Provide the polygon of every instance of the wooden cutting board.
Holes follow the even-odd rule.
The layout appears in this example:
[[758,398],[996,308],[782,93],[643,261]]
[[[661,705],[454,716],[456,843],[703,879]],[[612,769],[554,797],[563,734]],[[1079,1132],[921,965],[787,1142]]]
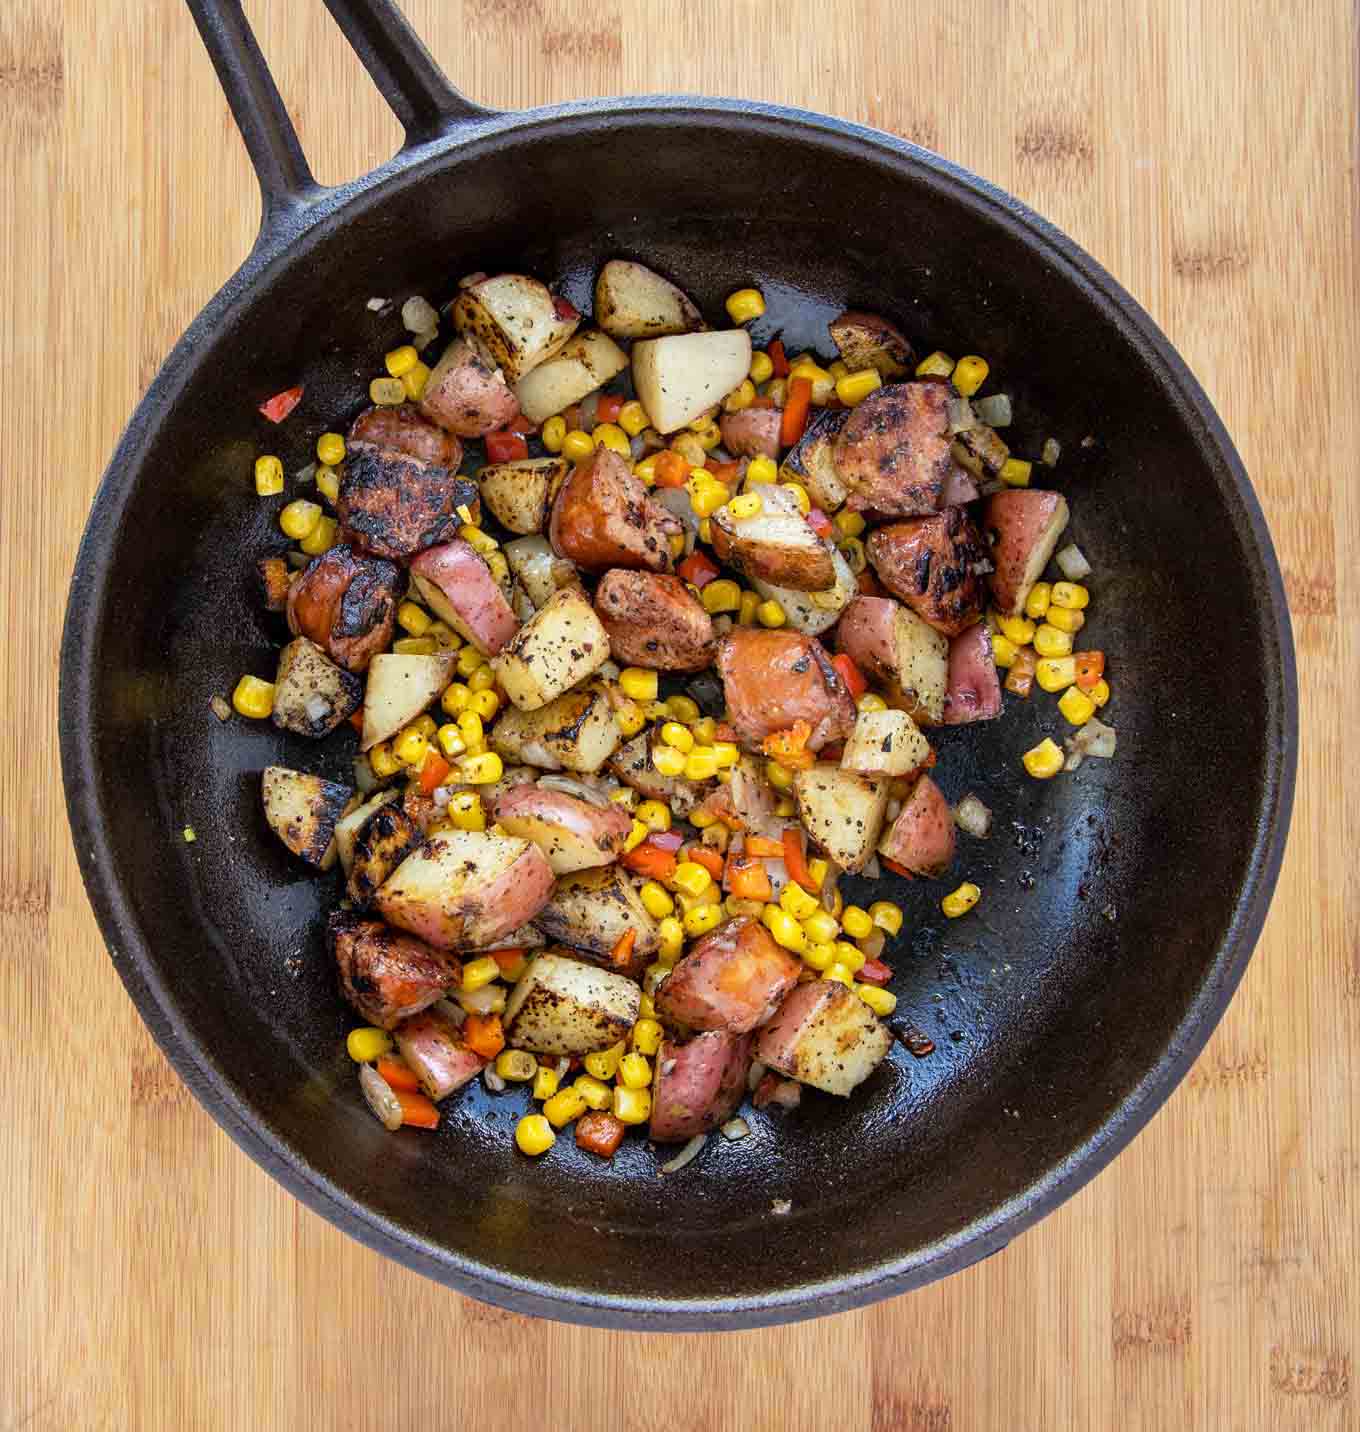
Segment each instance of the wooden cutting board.
[[[791,103],[866,121],[928,145],[1019,195],[1089,248],[1149,308],[1201,378],[1234,434],[1268,512],[1293,604],[1302,690],[1302,764],[1292,843],[1268,930],[1224,1025],[1167,1109],[1106,1174],[1003,1254],[945,1283],[863,1312],[778,1330],[711,1338],[614,1335],[528,1321],[463,1300],[371,1254],[299,1206],[230,1143],[175,1078],[135,1016],[95,931],[69,847],[55,746],[57,650],[67,577],[92,491],[122,424],[177,336],[247,251],[257,224],[256,185],[181,0],[5,0],[0,9],[0,357],[8,415],[0,492],[5,630],[0,740],[0,1004],[10,1045],[0,1144],[0,1428],[384,1427],[761,1429],[1340,1428],[1360,1426],[1360,1284],[1357,1237],[1360,1119],[1351,1098],[1360,1059],[1360,884],[1355,873],[1360,778],[1345,742],[1357,663],[1359,538],[1355,10],[1342,2],[1278,8],[1242,0],[980,0],[976,3],[678,4],[663,0],[408,0],[407,10],[449,72],[476,100],[507,108],[616,92],[695,90]],[[319,179],[341,181],[389,155],[399,135],[317,0],[248,3]],[[1184,681],[1197,680],[1197,652],[1183,652]]]

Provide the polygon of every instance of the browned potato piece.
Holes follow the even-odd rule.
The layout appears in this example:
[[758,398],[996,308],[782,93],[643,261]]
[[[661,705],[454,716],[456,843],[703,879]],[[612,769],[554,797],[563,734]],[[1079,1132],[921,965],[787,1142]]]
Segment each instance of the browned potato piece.
[[627,1036],[639,1013],[641,992],[637,984],[622,975],[569,957],[565,951],[552,951],[536,956],[515,986],[502,1017],[509,1047],[550,1055],[575,1056],[607,1048]]
[[556,298],[539,280],[519,274],[499,274],[464,287],[453,304],[452,317],[456,328],[502,369],[509,382],[515,383],[563,347],[578,327],[581,316],[567,301]]
[[318,645],[304,637],[297,637],[282,649],[275,681],[275,695],[272,720],[277,727],[319,739],[332,732],[358,709],[363,700],[364,684],[361,678],[335,664]]
[[449,345],[431,372],[419,404],[420,413],[442,428],[461,437],[479,437],[506,426],[519,414],[517,399],[500,371],[480,355],[466,339],[460,338]]
[[621,852],[632,825],[631,815],[617,804],[597,805],[559,791],[523,784],[498,796],[493,806],[494,821],[510,834],[529,839],[542,850],[556,876],[611,864]]
[[674,814],[683,818],[689,815],[703,799],[708,786],[678,777],[668,777],[655,770],[651,757],[651,736],[644,731],[614,753],[608,764],[609,770],[624,784],[637,791],[646,798],[659,800],[669,805]]
[[792,491],[777,484],[761,484],[756,491],[762,500],[762,511],[749,518],[735,518],[728,504],[720,508],[712,515],[711,528],[714,551],[718,558],[751,579],[794,590],[822,592],[832,588],[837,581],[831,546],[818,537],[802,514]]
[[891,599],[860,595],[845,610],[837,630],[838,647],[855,661],[861,670],[890,685],[908,713],[920,724],[939,724],[943,719],[948,677],[948,641],[913,612]]
[[880,854],[914,874],[929,878],[938,878],[946,872],[953,860],[956,846],[956,832],[952,809],[938,786],[928,775],[922,775],[917,781],[892,827],[884,835],[879,845]]
[[711,617],[680,579],[670,574],[614,569],[606,573],[596,590],[595,609],[608,634],[612,659],[621,666],[635,666],[674,671],[700,671],[713,663],[716,641]]
[[872,856],[883,823],[888,801],[888,780],[869,777],[828,763],[819,763],[795,774],[795,792],[801,821],[809,836],[843,869],[853,872],[862,869]]
[[613,336],[631,339],[656,337],[699,330],[704,326],[699,310],[682,290],[644,265],[625,260],[611,260],[603,266],[597,280],[595,294],[595,317],[601,328]]
[[1031,588],[1041,575],[1069,519],[1068,504],[1059,493],[1034,489],[1015,489],[995,494],[988,503],[983,516],[982,527],[992,542],[992,560],[996,564],[990,582],[997,608],[1005,614],[1019,614]]
[[883,526],[870,533],[866,546],[867,557],[885,587],[943,635],[953,638],[978,619],[984,600],[983,575],[991,565],[991,557],[981,535],[961,507],[950,507],[935,515]]
[[[572,946],[586,959],[638,979],[660,945],[660,934],[655,920],[646,910],[629,875],[616,864],[605,867],[581,870],[559,878],[547,903],[534,917],[534,923],[550,938]],[[611,964],[611,953],[627,930],[636,932],[628,962],[621,967]]]
[[291,574],[286,559],[282,557],[265,557],[256,562],[266,610],[273,612],[282,612],[286,609],[291,583]]
[[723,414],[719,420],[723,446],[735,457],[750,457],[763,456],[776,460],[779,454],[782,413],[778,408],[758,408],[750,407],[732,414]]
[[522,460],[484,466],[477,474],[482,500],[498,522],[514,533],[525,535],[540,532],[546,520],[550,503],[570,469],[570,462],[558,456]]
[[546,771],[566,770],[589,774],[596,773],[619,746],[620,732],[608,694],[598,682],[570,690],[539,708],[527,711],[511,706],[499,716],[490,732],[491,748],[508,760],[521,761]]
[[838,473],[834,459],[835,442],[850,416],[851,409],[841,408],[813,409],[803,435],[795,446],[786,454],[780,469],[780,480],[800,483],[808,492],[813,502],[825,512],[835,512],[845,501],[850,490]]
[[424,835],[415,820],[398,805],[383,804],[369,819],[355,839],[347,884],[347,895],[356,906],[363,907],[369,904],[379,888],[411,851],[421,843]]
[[897,327],[879,315],[861,311],[847,310],[829,324],[829,332],[843,360],[851,373],[874,368],[887,380],[905,377],[915,361],[911,344]]
[[272,765],[263,771],[262,796],[266,817],[271,827],[288,849],[307,863],[322,870],[329,869],[338,855],[333,835],[352,794],[350,788],[316,776]]
[[886,1057],[893,1043],[890,1031],[855,993],[836,981],[816,980],[800,984],[787,998],[775,1018],[761,1030],[756,1043],[756,1057],[780,1072],[833,1095],[848,1096]]

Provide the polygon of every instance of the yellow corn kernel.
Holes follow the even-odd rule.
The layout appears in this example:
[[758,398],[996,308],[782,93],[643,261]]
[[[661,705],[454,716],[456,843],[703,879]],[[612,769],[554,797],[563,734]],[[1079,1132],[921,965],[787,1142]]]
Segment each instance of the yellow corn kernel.
[[411,725],[429,740],[433,739],[437,730],[437,722],[427,713],[417,718]]
[[986,380],[989,372],[989,366],[986,360],[976,355],[967,355],[957,361],[952,374],[952,381],[957,391],[964,397],[972,397]]
[[971,882],[963,882],[958,888],[941,899],[941,910],[949,918],[958,918],[973,908],[978,902],[981,893],[979,887]]
[[776,760],[770,759],[766,761],[765,771],[766,777],[772,786],[779,790],[791,790],[793,783],[793,773]]
[[713,746],[718,722],[713,717],[703,716],[689,724],[696,741],[696,746]]
[[734,742],[717,741],[712,745],[719,772],[728,769],[736,765],[740,758],[740,751]]
[[835,961],[835,951],[834,944],[830,942],[816,942],[808,944],[802,952],[803,962],[813,969],[819,971],[826,971]]
[[423,636],[429,629],[433,621],[428,613],[416,603],[409,601],[403,601],[398,608],[396,616],[398,624],[413,636]]
[[648,415],[640,401],[634,399],[623,404],[618,415],[618,425],[630,438],[640,436],[649,425]]
[[545,1101],[543,1105],[543,1115],[554,1128],[560,1128],[578,1118],[587,1111],[589,1105],[579,1089],[569,1087],[560,1090]]
[[1069,656],[1040,658],[1036,663],[1035,677],[1042,690],[1052,693],[1060,692],[1073,685],[1076,680],[1075,658]]
[[591,431],[591,440],[595,447],[603,446],[621,456],[627,461],[631,459],[631,449],[628,435],[615,423],[601,423]]
[[480,795],[471,791],[457,791],[451,795],[446,808],[447,817],[452,827],[457,830],[483,832],[487,827],[486,813]]
[[470,645],[465,647],[460,651],[456,667],[458,673],[466,678],[480,667],[486,664],[486,659],[481,652],[477,650],[475,646]]
[[[480,689],[473,692],[469,704],[469,712],[475,714],[485,723],[493,719],[500,708],[500,699],[494,690]],[[491,671],[489,667],[480,669],[478,673],[474,673],[474,678],[480,675],[481,670]]]
[[553,1096],[558,1090],[560,1079],[555,1069],[544,1065],[540,1064],[533,1078],[532,1097],[538,1101],[543,1101]]
[[393,642],[392,650],[395,654],[416,655],[433,655],[437,649],[437,644],[433,637],[405,637],[399,638]]
[[851,371],[843,359],[837,359],[828,365],[828,371],[834,379],[838,381],[850,375]]
[[766,904],[761,917],[763,923],[777,943],[795,953],[802,953],[807,947],[807,938],[798,920],[778,905]]
[[764,298],[760,291],[754,288],[745,288],[732,292],[725,301],[725,306],[733,323],[740,325],[762,316],[766,310]]
[[811,943],[833,943],[840,932],[840,926],[836,919],[826,910],[819,909],[801,921],[805,934]]
[[760,603],[757,608],[756,615],[762,626],[769,628],[779,628],[786,624],[787,616],[782,606],[776,599],[769,599]]
[[717,775],[719,767],[716,749],[711,746],[696,746],[685,758],[684,779],[697,782],[711,779]]
[[863,939],[873,931],[873,921],[869,912],[858,906],[850,905],[845,908],[841,920],[845,932],[854,939]]
[[370,749],[367,754],[371,768],[378,777],[384,779],[396,774],[401,768],[401,764],[393,754],[389,742],[382,742]]
[[613,1091],[613,1115],[626,1125],[639,1125],[645,1123],[650,1118],[652,1100],[650,1089],[631,1089],[625,1086],[616,1086]]
[[505,1048],[497,1057],[494,1066],[497,1073],[505,1080],[518,1083],[527,1082],[534,1078],[538,1067],[537,1062],[533,1055],[525,1051]]
[[392,743],[393,754],[405,765],[417,768],[423,764],[429,749],[429,741],[421,731],[413,726],[408,726],[399,733]]
[[761,350],[753,351],[749,374],[751,380],[756,384],[763,384],[773,376],[773,362],[765,351]]
[[672,825],[672,814],[666,803],[653,799],[649,799],[641,802],[636,809],[636,817],[649,827],[649,831],[662,832],[670,830]]
[[[633,474],[649,488],[655,486],[656,476],[656,454],[638,461],[633,467]],[[672,555],[679,555],[677,552]],[[683,545],[683,536],[681,540]]]
[[691,423],[690,427],[698,441],[701,450],[706,454],[719,445],[721,441],[721,431],[717,422],[710,418]]
[[551,1148],[557,1139],[549,1121],[542,1114],[527,1114],[518,1121],[515,1132],[516,1145],[522,1153],[531,1156],[539,1156]]
[[885,1017],[893,1013],[897,1005],[897,996],[886,989],[870,984],[858,983],[852,986],[863,1002],[877,1015]]
[[441,707],[447,714],[457,717],[469,707],[471,692],[466,685],[459,683],[451,683],[444,691],[441,696]]
[[401,378],[420,361],[418,350],[408,343],[386,353],[384,361],[387,372],[393,378]]
[[835,384],[836,396],[848,407],[855,407],[882,385],[881,374],[874,368],[851,373],[838,379]]
[[1111,692],[1107,681],[1102,677],[1090,693],[1091,698],[1097,708],[1103,708],[1109,701]]
[[853,973],[842,961],[836,960],[822,972],[822,979],[840,982],[847,987],[853,987]]
[[633,700],[627,700],[615,710],[615,721],[624,737],[634,736],[646,726],[646,717],[642,708]]
[[740,607],[737,616],[738,625],[750,626],[755,623],[761,600],[757,593],[744,590],[741,595]]
[[[712,546],[712,535],[711,518],[703,517],[699,525],[699,540]],[[697,597],[700,590],[693,584],[686,584],[691,594]]]
[[774,814],[781,819],[789,819],[797,814],[797,807],[794,799],[786,795],[777,802]]
[[1030,483],[1032,465],[1029,461],[1013,458],[1007,458],[1003,464],[999,476],[1004,484],[1014,487],[1027,487]]
[[865,692],[856,702],[857,710],[861,712],[879,712],[887,709],[887,703],[883,697],[873,692]]
[[589,457],[594,450],[594,444],[589,433],[578,428],[565,433],[560,451],[562,456],[573,462],[580,462]]
[[624,842],[624,852],[630,851],[642,843],[650,833],[647,826],[640,820],[634,819],[631,826],[630,831]]
[[436,620],[430,626],[427,635],[432,636],[441,650],[457,651],[461,645],[461,640],[444,621]]
[[710,475],[704,474],[709,480],[701,482],[694,476],[687,485],[690,497],[691,506],[698,517],[707,518],[727,503],[731,495],[729,488],[713,479]]
[[250,675],[242,675],[232,694],[232,705],[240,715],[254,719],[264,719],[272,714],[276,689],[275,684]]
[[1093,717],[1097,708],[1094,700],[1077,686],[1073,684],[1058,701],[1058,708],[1069,723],[1079,727],[1085,724]]
[[858,972],[866,961],[867,957],[862,950],[845,940],[837,940],[834,944],[837,962],[843,966],[852,974]]
[[639,895],[643,905],[649,914],[658,920],[674,913],[674,901],[664,887],[655,881],[647,881],[640,888]]
[[657,699],[657,671],[640,668],[630,667],[622,670],[618,679],[620,688],[626,696],[635,701],[649,702]]
[[994,663],[999,669],[1008,669],[1013,665],[1019,654],[1019,648],[1008,638],[999,632],[993,632],[991,638]]
[[1050,779],[1061,771],[1064,759],[1062,751],[1051,738],[1046,738],[1041,742],[1023,754],[1022,761],[1027,772],[1036,779]]
[[1081,584],[1064,581],[1060,581],[1052,586],[1052,603],[1055,607],[1071,610],[1083,610],[1088,606],[1090,599],[1089,590]]
[[609,798],[611,802],[622,806],[630,811],[634,811],[638,803],[638,793],[629,787],[620,787],[610,793]]
[[484,987],[499,977],[499,966],[492,956],[484,956],[471,960],[463,965],[462,976],[462,991],[468,993]]
[[1017,647],[1027,646],[1034,638],[1037,626],[1034,622],[1023,616],[998,614],[997,620],[1000,632]]
[[540,437],[544,447],[549,453],[558,454],[562,452],[567,430],[564,418],[558,414],[547,419],[542,428]]
[[508,560],[500,550],[485,555],[488,567],[492,575],[501,586],[508,586],[510,577]]
[[491,692],[496,680],[495,673],[489,664],[484,663],[476,668],[467,678],[467,684],[470,694],[468,710],[481,714],[475,699],[479,695],[484,695]]
[[279,495],[284,489],[284,474],[281,461],[277,456],[264,455],[256,459],[254,466],[254,479],[257,496],[261,497]]
[[300,541],[310,535],[323,515],[321,506],[305,499],[296,499],[284,506],[279,515],[279,526],[287,537]]
[[398,406],[406,400],[406,390],[403,380],[386,376],[373,379],[369,386],[369,396],[372,403],[379,406]]
[[1055,606],[1051,606],[1045,618],[1047,624],[1070,635],[1075,635],[1085,624],[1085,612]]
[[674,963],[682,953],[684,936],[683,927],[678,919],[672,916],[661,920],[659,928],[661,942],[658,952],[658,959],[663,963]]
[[422,361],[418,361],[409,371],[402,375],[401,381],[407,397],[411,402],[418,402],[422,397],[431,373],[430,367]]
[[809,875],[814,884],[820,889],[825,883],[829,870],[829,863],[822,857],[813,857],[807,861]]
[[722,407],[725,413],[734,413],[739,412],[750,407],[756,396],[754,385],[749,378],[743,380],[741,384],[723,399]]
[[355,1063],[370,1063],[389,1051],[392,1047],[393,1042],[389,1034],[381,1029],[369,1027],[352,1029],[347,1038],[346,1045],[349,1056]]
[[323,466],[317,469],[315,479],[317,489],[333,506],[338,499],[339,479],[335,469]]
[[475,711],[468,709],[461,713],[457,719],[457,724],[465,742],[469,748],[474,748],[480,743],[484,742],[485,736],[484,726],[480,717]]
[[465,523],[459,527],[458,536],[469,543],[479,554],[485,557],[499,548],[499,544],[479,527],[471,523]]
[[918,364],[915,373],[917,377],[924,377],[933,376],[947,378],[951,376],[955,366],[954,360],[944,352],[937,350],[929,355]]
[[1052,587],[1049,582],[1039,581],[1032,586],[1025,600],[1024,607],[1025,615],[1038,622],[1044,618],[1050,607]]
[[[692,467],[705,472],[704,465],[707,458],[707,450],[693,431],[682,431],[672,436],[669,446],[671,450],[680,454]],[[700,427],[707,420],[699,419]],[[709,478],[713,475],[705,473]]]
[[859,538],[865,530],[866,524],[865,520],[860,513],[843,508],[833,518],[833,524],[841,538]]
[[722,897],[719,885],[715,882],[696,895],[683,891],[677,892],[676,898],[680,908],[682,916],[692,910],[712,905],[721,901]]
[[688,724],[696,723],[701,718],[701,710],[697,703],[690,697],[680,694],[668,697],[665,704],[667,711],[677,721]]
[[764,456],[758,456],[750,460],[746,474],[745,485],[748,490],[754,486],[776,482],[778,478],[778,467],[772,459]]
[[806,488],[802,484],[795,482],[784,482],[779,484],[786,490],[792,493],[802,514],[807,515],[811,508],[811,500]]
[[651,1018],[640,1018],[633,1027],[632,1040],[634,1047],[641,1055],[654,1056],[657,1052],[664,1037],[664,1031],[660,1023]]
[[819,384],[834,384],[833,374],[827,369],[820,366],[811,354],[801,354],[790,362],[790,378],[806,377],[815,387]]
[[670,718],[671,714],[665,701],[654,700],[647,703],[645,709],[647,717],[650,721],[663,721]]
[[652,748],[652,763],[655,770],[663,776],[678,777],[683,773],[685,761],[685,753],[674,747],[666,745],[657,745]]
[[490,784],[500,780],[504,773],[502,758],[494,752],[483,752],[463,758],[460,768],[462,779],[471,784]]
[[895,936],[900,932],[903,922],[903,912],[896,903],[887,901],[873,902],[869,908],[869,913],[874,925],[883,930],[890,936]]
[[820,908],[816,899],[795,882],[790,881],[784,888],[779,897],[778,905],[797,920],[803,921],[809,918]]
[[316,455],[319,462],[329,466],[335,466],[345,459],[346,447],[343,437],[336,432],[326,432],[321,435],[316,444]]
[[719,904],[705,904],[686,911],[682,918],[682,925],[685,932],[690,938],[696,938],[709,932],[721,922],[724,916],[723,907]]
[[1060,657],[1070,655],[1073,650],[1073,639],[1071,635],[1045,622],[1039,626],[1034,637],[1034,649],[1040,657]]
[[708,890],[712,883],[712,877],[705,867],[693,861],[681,861],[670,879],[673,887],[693,896],[697,896]]
[[613,1079],[618,1069],[619,1063],[625,1051],[625,1044],[621,1041],[608,1048],[586,1055],[582,1061],[589,1075],[600,1081],[607,1081]]

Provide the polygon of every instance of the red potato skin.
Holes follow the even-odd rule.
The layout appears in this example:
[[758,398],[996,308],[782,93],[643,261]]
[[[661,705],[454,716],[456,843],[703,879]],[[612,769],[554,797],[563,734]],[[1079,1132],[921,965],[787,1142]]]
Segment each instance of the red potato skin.
[[980,497],[980,490],[974,477],[964,468],[956,464],[945,480],[942,491],[942,507],[964,506]]
[[948,660],[948,681],[943,718],[944,724],[963,724],[992,719],[1001,714],[1003,703],[1001,686],[994,660],[991,633],[985,622],[980,622],[951,639]]
[[912,365],[914,354],[910,343],[901,330],[880,315],[863,311],[847,310],[828,325],[830,334],[847,366],[854,372],[872,365],[886,379],[904,376]]
[[456,471],[462,459],[463,446],[458,438],[425,420],[414,405],[402,404],[393,406],[374,406],[359,415],[351,425],[347,439],[347,448],[366,447],[401,452],[432,465]]
[[547,790],[526,783],[503,791],[493,805],[493,819],[515,834],[528,834],[516,830],[513,823],[523,819],[538,821],[561,827],[568,834],[592,845],[599,852],[599,859],[593,863],[602,866],[610,864],[621,852],[632,825],[632,814],[616,803],[600,807],[558,791]]
[[954,637],[978,619],[984,599],[984,581],[979,571],[990,563],[990,551],[964,509],[952,506],[936,514],[879,528],[871,533],[866,544],[866,555],[883,585],[930,625],[947,637]]
[[446,431],[463,438],[479,437],[508,425],[520,413],[517,399],[499,370],[485,362],[466,339],[460,337],[450,345],[432,371],[419,404],[420,414]]
[[481,515],[477,485],[452,471],[393,450],[361,447],[346,460],[335,507],[346,538],[376,556],[404,562],[425,549],[453,539],[464,521],[457,508],[466,507],[475,525]]
[[945,385],[915,382],[883,386],[854,408],[834,446],[834,464],[842,480],[853,489],[848,504],[854,510],[871,511],[887,517],[923,515],[937,512],[943,503],[945,484],[957,466],[952,459],[945,407],[950,391]]
[[457,539],[425,550],[412,561],[410,569],[438,587],[463,622],[478,648],[486,655],[495,656],[519,630],[520,624],[485,561],[465,539]]
[[820,643],[815,638],[788,631],[736,628],[719,642],[716,666],[723,681],[729,722],[735,727],[740,741],[749,749],[758,749],[764,738],[803,719],[812,728],[807,747],[814,752],[829,743],[846,738],[854,728],[856,704]]
[[796,982],[802,967],[801,962],[777,944],[763,925],[748,916],[730,920],[695,943],[656,990],[654,1004],[662,1020],[696,1030],[721,1030],[734,1034],[746,1034],[769,1018]]
[[331,658],[347,670],[358,673],[366,670],[373,656],[389,647],[394,630],[400,578],[399,570],[392,562],[360,556],[348,545],[342,544],[313,559],[290,587],[287,600],[287,621],[292,634],[305,636],[323,648]]
[[763,456],[773,460],[779,457],[782,414],[779,408],[749,408],[736,413],[722,415],[719,422],[723,447],[735,457],[752,457]]
[[683,533],[682,523],[649,497],[646,488],[617,454],[602,445],[574,468],[560,488],[551,508],[548,535],[554,553],[593,573],[616,567],[664,572],[671,568],[670,536]]
[[612,657],[620,666],[638,666],[671,671],[696,671],[706,669],[713,661],[717,645],[711,617],[679,578],[668,574],[615,569],[607,572],[598,585],[594,607],[608,634]]
[[455,1026],[440,1014],[432,1011],[419,1014],[394,1029],[394,1038],[403,1057],[415,1073],[426,1094],[435,1101],[443,1099],[476,1077],[488,1061],[464,1044]]
[[[982,531],[995,539],[990,555],[995,567],[989,579],[996,606],[1003,613],[1014,615],[1022,609],[1029,588],[1024,579],[1030,556],[1040,545],[1047,545],[1046,561],[1056,543],[1057,535],[1066,524],[1068,511],[1066,500],[1057,492],[1038,489],[1012,489],[992,495],[983,512]],[[1051,525],[1057,523],[1057,530],[1051,538],[1044,537]]]
[[899,603],[889,598],[859,595],[853,598],[844,611],[836,628],[837,649],[851,658],[865,675],[884,684],[891,684],[897,680],[897,657],[895,637],[895,618]]
[[956,844],[956,833],[952,810],[940,789],[929,776],[920,776],[895,822],[878,846],[880,854],[919,876],[937,878],[945,873],[953,861]]
[[380,921],[362,918],[347,910],[332,913],[326,933],[337,968],[342,995],[363,1018],[384,1029],[392,1029],[403,1020],[420,1012],[462,981],[461,963],[457,958],[434,949],[414,937],[393,930]]
[[744,1096],[753,1036],[706,1030],[681,1045],[666,1039],[658,1050],[649,1135],[656,1142],[682,1142],[718,1127],[732,1116]]

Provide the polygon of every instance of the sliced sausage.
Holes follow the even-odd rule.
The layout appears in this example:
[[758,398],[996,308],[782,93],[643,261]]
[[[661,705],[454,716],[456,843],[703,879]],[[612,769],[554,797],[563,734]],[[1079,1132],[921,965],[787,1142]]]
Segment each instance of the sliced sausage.
[[611,656],[617,663],[671,671],[699,671],[713,664],[716,641],[711,617],[679,578],[668,574],[615,569],[607,572],[596,589],[595,609],[609,636]]
[[322,648],[340,665],[353,672],[365,672],[373,655],[387,649],[393,635],[401,574],[392,562],[358,556],[350,545],[341,544],[314,558],[291,585],[287,600],[288,625],[293,634],[306,636]]
[[456,471],[462,459],[463,446],[457,437],[427,421],[413,404],[374,406],[361,413],[351,425],[347,439],[347,449],[366,447],[401,452],[430,464]]
[[929,776],[922,776],[918,780],[894,824],[884,836],[878,847],[880,854],[914,874],[931,878],[943,875],[953,861],[956,843],[955,825],[951,808],[940,789]]
[[951,640],[948,661],[948,679],[943,718],[945,724],[962,724],[991,719],[1001,714],[1003,703],[1001,686],[994,660],[991,633],[985,622],[979,622]]
[[779,456],[782,415],[780,408],[748,408],[736,413],[721,415],[719,423],[723,447],[735,457],[753,457],[762,456],[775,460]]
[[751,1054],[752,1036],[713,1031],[698,1034],[682,1045],[665,1039],[658,1050],[649,1135],[656,1142],[681,1142],[716,1128],[732,1116],[744,1095]]
[[450,470],[392,450],[362,448],[346,461],[335,506],[347,537],[375,556],[404,560],[431,546],[452,540],[466,519],[457,510],[464,507],[475,525],[480,513],[477,485]]
[[328,923],[328,939],[337,967],[342,995],[365,1020],[389,1030],[404,1019],[424,1009],[462,981],[461,964],[456,957],[437,951],[413,936],[397,932],[381,922],[346,911],[333,912]]
[[835,470],[853,492],[848,505],[857,510],[871,510],[886,516],[907,516],[934,513],[942,506],[945,485],[955,469],[946,412],[950,389],[944,384],[915,382],[881,387],[853,410],[834,445]]
[[682,523],[649,497],[641,480],[634,476],[619,455],[602,445],[574,468],[560,488],[552,506],[548,535],[552,548],[559,557],[568,558],[587,571],[598,572],[612,567],[666,571],[671,565],[670,537],[684,533]]
[[730,920],[696,942],[655,991],[655,1006],[662,1019],[695,1030],[723,1030],[735,1034],[747,1033],[766,1021],[797,981],[802,963],[778,944],[762,924],[748,916]]
[[419,404],[421,414],[445,430],[464,438],[479,437],[508,425],[519,413],[518,401],[500,370],[485,361],[467,340],[460,337],[450,344],[431,372]]
[[991,569],[990,551],[963,508],[950,507],[935,515],[880,527],[869,535],[865,553],[883,585],[923,619],[947,637],[953,637],[977,620],[985,598],[984,574]]
[[818,639],[793,632],[738,627],[718,643],[717,667],[724,684],[728,718],[746,747],[757,750],[764,738],[803,719],[811,727],[808,748],[814,751],[851,734],[857,707]]

